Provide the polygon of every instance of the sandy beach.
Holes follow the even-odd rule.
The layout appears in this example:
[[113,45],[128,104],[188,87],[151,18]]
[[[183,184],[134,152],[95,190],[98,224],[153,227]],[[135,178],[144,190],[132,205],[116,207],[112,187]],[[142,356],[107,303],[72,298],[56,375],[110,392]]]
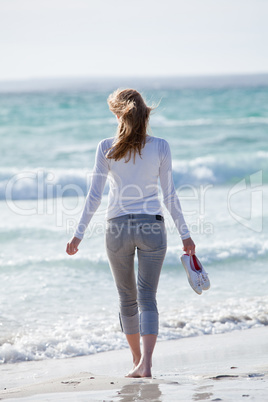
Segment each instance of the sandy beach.
[[235,331],[222,334],[202,336],[158,343],[155,350],[152,379],[132,379],[123,377],[131,367],[130,351],[122,350],[96,354],[88,356],[57,360],[48,360],[2,365],[0,369],[1,384],[0,399],[31,401],[194,401],[202,400],[217,401],[238,401],[243,400],[268,401],[268,353],[267,330],[266,326],[242,331]]

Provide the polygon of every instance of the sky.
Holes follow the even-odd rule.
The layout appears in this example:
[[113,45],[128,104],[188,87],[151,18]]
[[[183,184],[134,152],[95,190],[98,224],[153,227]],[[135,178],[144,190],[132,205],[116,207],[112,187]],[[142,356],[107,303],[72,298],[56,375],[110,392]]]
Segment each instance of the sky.
[[0,0],[0,81],[58,77],[141,76],[204,75],[262,73],[268,73],[268,0],[111,0]]

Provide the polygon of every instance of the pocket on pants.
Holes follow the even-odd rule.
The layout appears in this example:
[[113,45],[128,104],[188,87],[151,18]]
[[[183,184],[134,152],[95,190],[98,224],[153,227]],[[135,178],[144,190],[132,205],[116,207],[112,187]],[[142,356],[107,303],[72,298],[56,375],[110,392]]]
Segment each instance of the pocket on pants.
[[165,232],[165,228],[163,223],[159,223],[157,222],[151,223],[152,222],[148,223],[141,224],[139,229],[140,237],[142,242],[146,248],[154,250],[159,248],[165,244],[165,238],[166,240]]
[[122,234],[123,228],[118,227],[114,225],[108,225],[106,229],[106,246],[110,251],[115,252],[119,251],[123,244],[123,238]]

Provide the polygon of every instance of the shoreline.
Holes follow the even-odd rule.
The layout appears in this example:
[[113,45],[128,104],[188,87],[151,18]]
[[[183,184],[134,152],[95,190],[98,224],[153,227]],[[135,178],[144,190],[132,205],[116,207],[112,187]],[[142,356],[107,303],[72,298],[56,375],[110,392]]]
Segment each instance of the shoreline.
[[254,397],[264,401],[267,396],[268,382],[268,364],[267,360],[268,350],[267,336],[268,332],[267,326],[251,329],[229,332],[223,334],[209,335],[158,342],[155,351],[153,361],[153,379],[135,379],[123,377],[131,367],[131,355],[128,349],[110,351],[87,356],[64,359],[23,362],[11,364],[4,364],[0,366],[0,376],[1,380],[0,399],[18,400],[51,401],[71,400],[82,401],[87,400],[102,401],[104,397],[109,400],[132,401],[136,394],[143,395],[143,401],[147,398],[156,401],[182,401],[220,398],[222,400],[243,400]]

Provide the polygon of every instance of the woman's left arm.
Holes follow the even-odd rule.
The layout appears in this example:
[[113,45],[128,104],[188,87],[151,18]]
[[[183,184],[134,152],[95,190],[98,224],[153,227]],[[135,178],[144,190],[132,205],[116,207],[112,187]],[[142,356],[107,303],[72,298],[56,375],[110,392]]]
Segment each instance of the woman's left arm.
[[182,240],[183,244],[183,249],[185,253],[191,255],[195,254],[195,244],[191,237],[190,237],[186,239],[184,239]]
[[183,248],[184,252],[191,255],[195,254],[195,245],[192,239],[188,228],[183,216],[181,207],[180,202],[175,189],[173,181],[171,153],[169,145],[164,139],[162,142],[163,149],[162,150],[162,159],[159,173],[161,186],[163,193],[163,200],[166,207],[170,213],[177,228],[181,236],[181,239],[183,243]]

